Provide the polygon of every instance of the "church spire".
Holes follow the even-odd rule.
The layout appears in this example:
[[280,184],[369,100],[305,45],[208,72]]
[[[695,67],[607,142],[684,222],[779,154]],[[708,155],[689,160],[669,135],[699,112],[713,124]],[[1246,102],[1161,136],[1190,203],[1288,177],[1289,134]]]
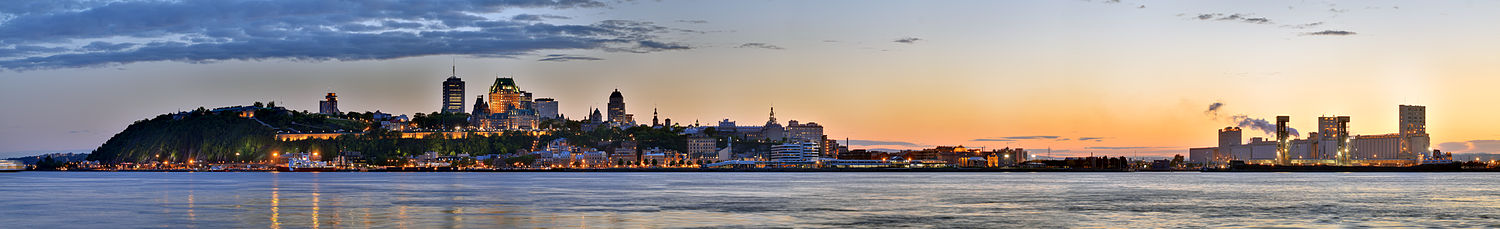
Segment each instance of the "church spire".
[[777,121],[775,117],[774,106],[771,106],[768,123],[777,123]]

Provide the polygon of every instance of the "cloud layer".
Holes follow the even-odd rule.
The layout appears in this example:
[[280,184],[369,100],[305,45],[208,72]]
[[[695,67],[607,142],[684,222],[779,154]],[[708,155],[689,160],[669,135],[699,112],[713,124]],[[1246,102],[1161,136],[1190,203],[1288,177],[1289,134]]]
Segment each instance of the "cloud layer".
[[1325,36],[1341,36],[1356,35],[1357,33],[1349,31],[1333,30],[1325,30],[1323,31],[1314,32],[1308,33],[1304,33],[1304,35]]
[[542,57],[544,58],[538,60],[538,61],[555,62],[563,62],[579,60],[587,61],[600,60],[605,60],[602,58],[593,57],[559,54],[553,54]]
[[763,43],[746,43],[736,47],[739,48],[757,48],[768,49],[779,50],[784,49],[784,48],[774,45]]
[[640,53],[687,49],[692,47],[661,39],[663,35],[677,30],[641,21],[608,20],[586,25],[553,24],[540,22],[545,19],[561,19],[566,17],[550,15],[487,16],[518,8],[542,8],[557,9],[601,7],[603,3],[591,0],[485,1],[481,0],[415,1],[266,0],[262,1],[37,1],[0,5],[0,46],[0,70],[29,70],[113,65],[153,61],[174,61],[196,63],[235,60],[289,59],[294,60],[374,60],[436,55],[464,55],[486,57],[514,57],[544,50],[596,50]]

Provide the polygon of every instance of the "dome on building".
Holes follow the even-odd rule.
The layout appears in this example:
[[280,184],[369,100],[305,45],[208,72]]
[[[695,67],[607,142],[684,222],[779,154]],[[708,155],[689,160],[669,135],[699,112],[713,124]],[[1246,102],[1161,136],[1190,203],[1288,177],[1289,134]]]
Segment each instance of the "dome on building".
[[611,94],[609,97],[610,98],[623,98],[622,94],[617,90],[619,89],[615,89]]

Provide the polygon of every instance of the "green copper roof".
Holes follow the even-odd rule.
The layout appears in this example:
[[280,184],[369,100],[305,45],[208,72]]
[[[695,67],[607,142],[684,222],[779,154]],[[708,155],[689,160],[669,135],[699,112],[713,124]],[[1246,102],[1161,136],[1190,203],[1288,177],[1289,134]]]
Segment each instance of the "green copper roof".
[[491,87],[489,91],[491,93],[520,93],[519,87],[517,86],[512,78],[505,77],[501,78],[497,78],[495,82]]

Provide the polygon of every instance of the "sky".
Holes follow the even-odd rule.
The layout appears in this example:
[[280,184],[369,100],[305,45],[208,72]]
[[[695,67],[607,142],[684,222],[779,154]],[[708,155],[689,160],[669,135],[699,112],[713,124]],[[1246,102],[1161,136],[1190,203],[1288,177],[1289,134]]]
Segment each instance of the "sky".
[[[1500,32],[1489,24],[1500,19],[1500,2],[1484,1],[862,1],[596,1],[592,0],[440,1],[338,1],[312,0],[213,1],[23,0],[0,5],[0,107],[0,157],[92,150],[136,120],[199,107],[223,107],[270,100],[290,109],[315,111],[325,92],[339,93],[341,110],[405,114],[434,112],[440,107],[441,82],[453,72],[466,81],[470,99],[486,90],[496,77],[513,77],[523,90],[558,100],[563,115],[582,118],[590,107],[604,107],[609,91],[620,89],[637,120],[647,120],[652,109],[684,125],[730,119],[743,125],[764,123],[773,105],[778,119],[820,123],[828,135],[865,149],[913,149],[944,145],[997,148],[1020,147],[1042,155],[1170,156],[1216,143],[1216,130],[1246,120],[1291,116],[1291,127],[1312,132],[1320,115],[1348,115],[1352,134],[1396,133],[1398,104],[1425,105],[1434,148],[1456,153],[1500,153],[1500,123],[1491,118],[1496,111],[1494,85],[1500,85]],[[1264,132],[1246,131],[1246,138],[1272,135]]]

